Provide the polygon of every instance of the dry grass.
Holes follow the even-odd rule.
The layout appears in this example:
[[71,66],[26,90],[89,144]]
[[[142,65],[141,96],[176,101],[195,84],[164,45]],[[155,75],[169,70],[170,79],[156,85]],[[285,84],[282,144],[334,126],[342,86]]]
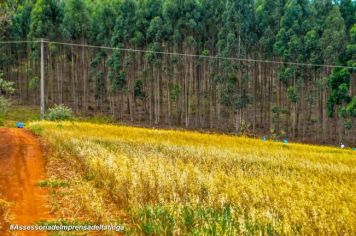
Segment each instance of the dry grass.
[[0,198],[0,233],[4,233],[5,232],[8,221],[8,213],[9,203],[5,201]]
[[[53,219],[48,221],[37,222],[40,224],[51,224],[56,225],[60,224],[73,225],[85,225],[99,223],[117,223],[115,219],[121,219],[121,215],[116,214],[120,212],[111,201],[106,201],[102,191],[94,187],[93,181],[86,180],[82,168],[82,164],[76,159],[57,151],[51,149],[44,140],[42,140],[45,148],[46,166],[46,174],[47,178],[38,182],[37,185],[48,189],[51,212]],[[59,232],[49,235],[117,235],[109,231],[107,232],[72,232],[68,234],[68,232]]]
[[292,235],[297,234],[352,235],[356,234],[356,153],[351,150],[342,150],[335,148],[296,144],[285,145],[281,143],[265,142],[249,138],[202,134],[194,132],[169,131],[74,122],[53,123],[49,122],[32,122],[29,127],[36,133],[42,135],[55,151],[59,161],[68,164],[69,159],[77,167],[75,171],[80,183],[88,183],[75,190],[82,197],[78,200],[97,221],[110,221],[110,216],[114,220],[122,214],[106,214],[108,202],[114,202],[116,208],[123,209],[127,215],[124,219],[131,233],[186,235],[191,234],[205,235],[268,234],[277,234]]

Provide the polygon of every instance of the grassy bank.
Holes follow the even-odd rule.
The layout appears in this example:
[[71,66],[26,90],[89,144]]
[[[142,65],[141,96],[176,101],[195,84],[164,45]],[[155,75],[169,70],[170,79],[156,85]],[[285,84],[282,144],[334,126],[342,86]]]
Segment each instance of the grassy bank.
[[53,151],[52,155],[55,160],[50,178],[68,182],[69,187],[63,188],[66,194],[57,194],[57,201],[75,196],[75,204],[92,222],[119,222],[124,224],[131,233],[187,235],[185,234],[215,234],[219,235],[254,234],[346,234],[353,235],[356,231],[356,182],[356,153],[351,150],[296,144],[285,145],[281,143],[267,142],[247,138],[202,134],[194,132],[169,131],[75,122],[54,123],[50,122],[32,122],[29,126],[34,133],[41,135]]
[[38,107],[19,106],[18,104],[18,106],[14,106],[10,108],[7,114],[2,117],[0,117],[0,126],[14,127],[16,126],[16,122],[24,122],[26,123],[30,121],[39,120],[40,116]]

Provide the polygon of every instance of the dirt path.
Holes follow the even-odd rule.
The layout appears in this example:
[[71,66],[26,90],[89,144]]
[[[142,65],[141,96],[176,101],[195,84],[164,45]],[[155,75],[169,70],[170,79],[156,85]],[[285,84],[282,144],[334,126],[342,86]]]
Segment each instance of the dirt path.
[[[11,203],[10,212],[10,224],[31,225],[43,219],[49,219],[49,211],[47,199],[47,193],[45,189],[36,186],[39,180],[44,179],[45,175],[44,170],[44,161],[39,141],[31,134],[27,130],[20,129],[0,128],[0,197]],[[8,232],[7,235],[45,235],[47,234],[36,232]],[[1,236],[6,233],[0,231]]]

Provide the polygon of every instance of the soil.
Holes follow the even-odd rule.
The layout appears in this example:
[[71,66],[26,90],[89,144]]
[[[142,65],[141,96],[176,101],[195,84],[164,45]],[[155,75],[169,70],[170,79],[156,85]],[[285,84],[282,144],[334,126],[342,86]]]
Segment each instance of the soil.
[[9,224],[28,225],[35,225],[38,221],[43,220],[50,219],[47,190],[36,186],[39,181],[45,179],[45,163],[39,140],[29,132],[23,129],[1,128],[0,131],[0,197],[10,203],[9,214],[9,222],[5,223],[3,219],[0,219],[0,226],[4,226],[3,232],[0,229],[0,235],[47,235],[43,232],[18,231],[14,232],[4,231],[9,228]]

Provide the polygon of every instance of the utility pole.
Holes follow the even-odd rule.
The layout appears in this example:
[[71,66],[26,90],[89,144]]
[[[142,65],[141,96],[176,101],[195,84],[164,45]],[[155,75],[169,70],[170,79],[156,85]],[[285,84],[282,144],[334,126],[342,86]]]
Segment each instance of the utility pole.
[[42,121],[44,119],[45,109],[45,95],[44,88],[45,90],[44,78],[44,40],[45,39],[41,38],[41,73],[40,90],[41,88],[40,97],[40,107],[41,117]]

